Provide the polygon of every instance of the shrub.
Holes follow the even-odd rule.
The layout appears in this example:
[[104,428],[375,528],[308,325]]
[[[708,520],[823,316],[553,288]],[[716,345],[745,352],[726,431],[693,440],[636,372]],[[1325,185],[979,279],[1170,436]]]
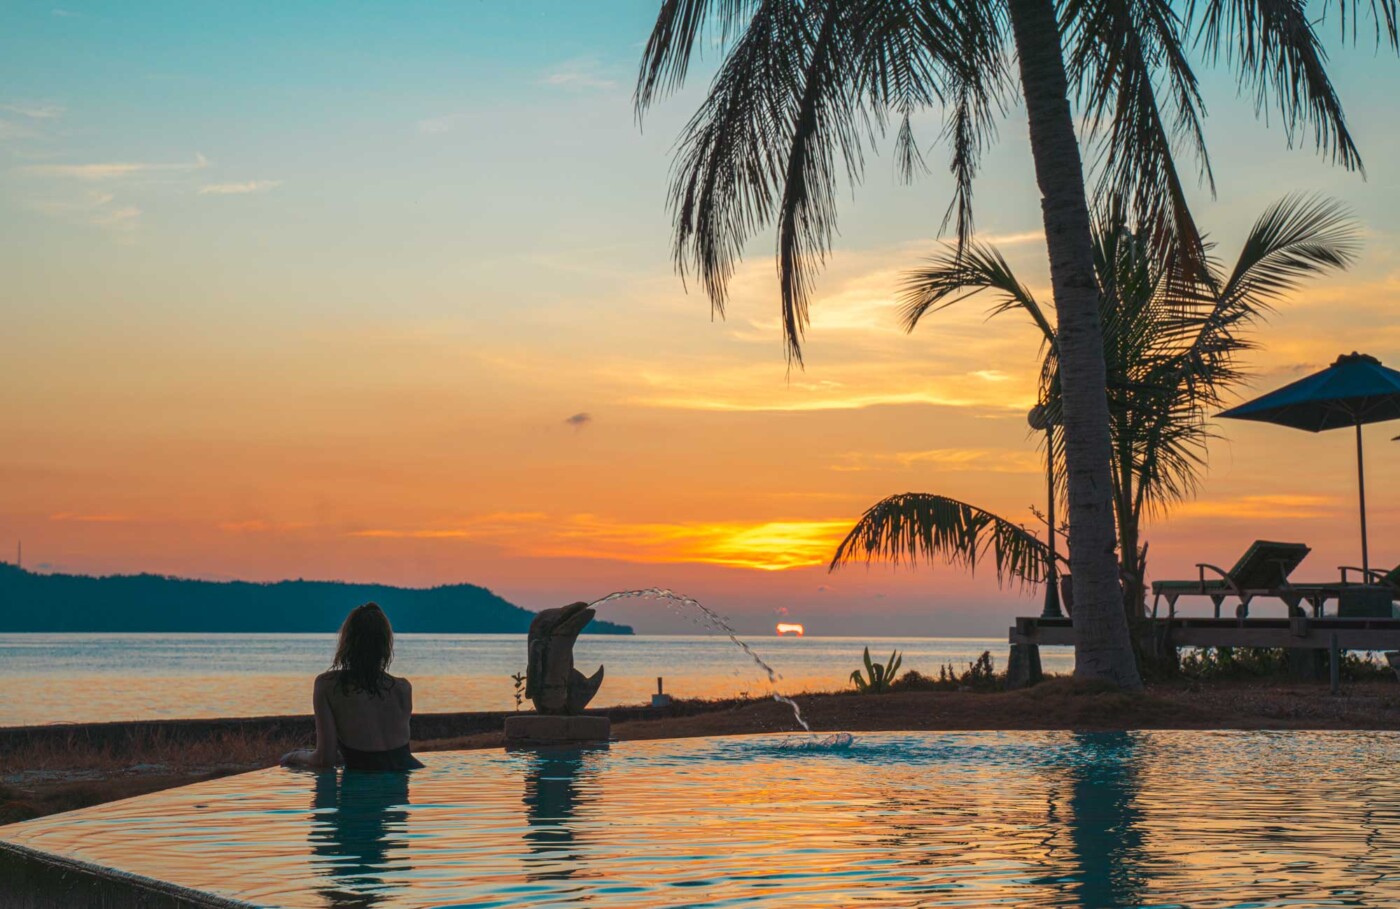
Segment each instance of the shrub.
[[951,663],[942,665],[936,678],[910,670],[892,685],[892,690],[908,691],[953,690],[969,689],[986,691],[1001,689],[1005,675],[997,673],[989,651],[984,651],[976,660],[968,663],[966,669],[959,672]]
[[867,646],[863,654],[863,663],[867,675],[863,677],[860,669],[854,670],[849,677],[859,693],[883,693],[889,690],[902,662],[902,657],[897,650],[892,652],[889,661],[883,665],[872,661]]

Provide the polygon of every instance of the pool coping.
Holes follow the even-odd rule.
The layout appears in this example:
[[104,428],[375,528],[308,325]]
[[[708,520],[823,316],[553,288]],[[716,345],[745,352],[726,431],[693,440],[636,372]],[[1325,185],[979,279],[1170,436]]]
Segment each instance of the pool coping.
[[106,866],[48,852],[0,839],[0,876],[9,886],[0,895],[0,909],[50,909],[55,906],[100,906],[104,909],[258,909],[255,904],[213,894]]

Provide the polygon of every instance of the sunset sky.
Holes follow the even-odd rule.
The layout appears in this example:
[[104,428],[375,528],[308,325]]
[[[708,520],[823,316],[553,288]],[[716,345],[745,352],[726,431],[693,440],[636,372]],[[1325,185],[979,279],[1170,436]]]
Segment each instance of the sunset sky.
[[[1035,599],[951,568],[824,570],[834,545],[865,508],[891,492],[938,491],[1028,522],[1045,495],[1040,455],[1025,426],[1039,357],[1035,335],[1014,318],[987,323],[976,302],[929,320],[911,336],[899,329],[894,292],[901,272],[933,251],[951,183],[941,169],[909,188],[898,183],[888,152],[872,159],[864,185],[843,199],[841,238],[817,289],[805,370],[786,373],[779,331],[771,233],[758,237],[735,283],[728,321],[712,321],[703,293],[688,293],[672,270],[665,194],[673,140],[701,97],[707,70],[638,127],[630,102],[631,80],[658,1],[411,3],[15,3],[0,11],[0,552],[8,559],[21,538],[28,567],[94,573],[149,571],[221,579],[335,578],[417,585],[470,581],[533,609],[638,586],[672,586],[713,604],[749,631],[798,620],[819,634],[998,634]],[[1252,391],[1268,391],[1357,348],[1400,367],[1400,125],[1394,114],[1400,62],[1366,45],[1333,50],[1333,70],[1368,168],[1366,177],[1338,169],[1259,121],[1225,73],[1202,68],[1218,194],[1195,193],[1197,217],[1230,261],[1253,219],[1284,193],[1317,191],[1349,204],[1364,228],[1365,248],[1351,272],[1307,287],[1259,332]],[[1189,576],[1198,560],[1228,565],[1257,537],[1308,542],[1315,550],[1296,575],[1324,581],[1359,559],[1352,436],[1225,422],[1199,497],[1148,528],[1153,576]],[[1045,298],[1049,280],[1021,108],[1011,108],[977,189],[978,227]],[[1400,560],[1400,423],[1367,428],[1373,564]],[[685,630],[685,623],[652,607],[619,606],[612,615],[645,631]]]

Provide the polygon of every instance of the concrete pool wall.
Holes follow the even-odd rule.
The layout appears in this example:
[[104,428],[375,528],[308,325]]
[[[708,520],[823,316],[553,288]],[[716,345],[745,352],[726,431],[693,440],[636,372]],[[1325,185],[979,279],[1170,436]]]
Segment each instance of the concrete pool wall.
[[0,842],[0,909],[53,909],[57,907],[85,907],[89,909],[246,909],[252,904],[225,899],[177,885],[123,872],[119,870],[43,852],[17,844]]

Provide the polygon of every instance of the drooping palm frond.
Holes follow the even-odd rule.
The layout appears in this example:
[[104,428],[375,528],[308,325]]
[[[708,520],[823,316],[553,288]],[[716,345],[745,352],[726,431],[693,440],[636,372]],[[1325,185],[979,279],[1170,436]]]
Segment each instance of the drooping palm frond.
[[800,364],[813,282],[828,255],[836,226],[836,193],[843,183],[853,185],[862,179],[866,152],[895,119],[897,165],[907,178],[917,170],[922,157],[912,133],[912,114],[942,100],[952,102],[945,136],[953,147],[954,203],[960,241],[971,231],[971,184],[1007,79],[998,5],[971,0],[666,0],[644,55],[636,95],[639,112],[681,83],[709,28],[727,42],[724,60],[705,101],[681,134],[669,202],[675,217],[675,262],[682,275],[698,275],[716,313],[723,316],[729,282],[747,241],[760,230],[775,226],[784,345],[790,363]]
[[639,117],[656,100],[679,89],[684,82],[691,60],[708,38],[715,37],[722,49],[755,13],[763,0],[663,0],[643,54],[634,100]]
[[1046,313],[1030,291],[1017,278],[999,250],[992,246],[973,241],[965,250],[946,245],[922,267],[905,273],[900,296],[902,300],[901,319],[907,331],[912,331],[924,317],[984,292],[990,293],[992,301],[988,317],[1015,311],[1023,312],[1038,329],[1047,348],[1055,347],[1055,330]]
[[996,138],[996,120],[1004,110],[1003,96],[1010,82],[1003,46],[1005,24],[1001,21],[999,4],[980,4],[973,0],[951,4],[954,11],[950,21],[954,29],[956,44],[949,55],[947,99],[942,137],[950,151],[949,169],[954,179],[954,191],[940,227],[941,232],[954,225],[957,252],[961,255],[967,249],[973,233],[973,186],[985,151]]
[[681,134],[669,202],[676,222],[675,259],[680,274],[697,273],[717,313],[723,315],[728,283],[749,236],[772,221],[776,196],[784,178],[785,162],[781,154],[791,133],[792,112],[802,81],[802,47],[809,33],[800,4],[787,0],[766,1],[736,42],[714,80],[708,96]]
[[1197,161],[1200,177],[1214,192],[1214,182],[1201,124],[1204,108],[1197,81],[1185,54],[1186,28],[1169,0],[1065,0],[1060,9],[1066,40],[1067,68],[1085,114],[1097,178],[1097,198],[1122,200],[1131,207],[1135,222],[1147,228],[1157,256],[1176,255],[1178,268],[1197,273],[1204,269],[1204,244],[1190,211],[1175,157],[1178,144],[1188,146]]
[[[1278,112],[1290,146],[1298,140],[1300,132],[1310,129],[1318,150],[1349,169],[1361,169],[1361,158],[1347,124],[1341,101],[1326,70],[1327,56],[1314,27],[1314,18],[1305,0],[1187,0],[1186,19],[1195,25],[1198,41],[1213,62],[1222,56],[1234,67],[1239,84],[1254,91],[1257,110],[1272,106]],[[1400,33],[1397,29],[1397,0],[1369,0],[1378,40],[1383,37],[1392,47],[1400,47]],[[1344,36],[1348,14],[1355,20],[1360,0],[1338,0],[1334,5],[1340,9]]]
[[831,571],[851,561],[882,561],[896,565],[940,561],[973,570],[990,556],[999,584],[1013,578],[1024,585],[1044,582],[1049,554],[1047,546],[1023,527],[975,506],[939,495],[908,493],[882,499],[867,511],[839,545],[829,567]]
[[804,69],[791,137],[785,152],[786,164],[778,211],[778,263],[784,336],[789,362],[802,363],[801,343],[808,320],[808,306],[814,275],[825,261],[836,226],[835,194],[839,185],[835,160],[838,150],[844,161],[847,177],[854,183],[863,171],[863,143],[871,133],[872,117],[860,103],[860,94],[850,91],[851,59],[849,9],[839,0],[827,0],[812,7],[821,7],[819,21],[811,22],[815,35]]

